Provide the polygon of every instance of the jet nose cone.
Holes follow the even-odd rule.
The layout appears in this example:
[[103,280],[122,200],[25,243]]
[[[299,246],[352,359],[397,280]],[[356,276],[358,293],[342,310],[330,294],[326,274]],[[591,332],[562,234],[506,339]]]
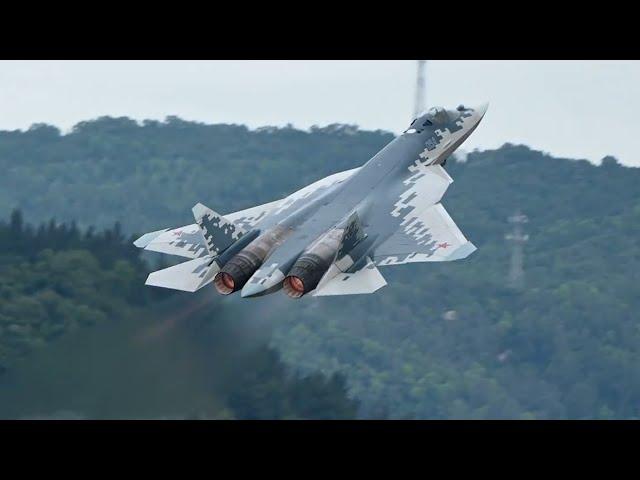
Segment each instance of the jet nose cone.
[[482,118],[485,114],[489,106],[489,102],[486,102],[473,109],[479,117],[480,118]]

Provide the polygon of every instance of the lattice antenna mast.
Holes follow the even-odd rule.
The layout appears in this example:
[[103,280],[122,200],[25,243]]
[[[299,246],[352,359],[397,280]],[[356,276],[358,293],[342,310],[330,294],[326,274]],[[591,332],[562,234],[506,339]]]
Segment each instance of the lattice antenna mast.
[[426,70],[427,60],[418,60],[417,71],[416,92],[415,96],[414,117],[412,118],[417,118],[424,110],[426,107]]
[[524,224],[528,222],[528,217],[518,211],[513,216],[508,217],[508,222],[513,225],[513,229],[511,233],[504,236],[511,245],[512,251],[509,275],[507,284],[510,288],[519,289],[523,288],[524,284],[524,245],[530,237],[524,233]]

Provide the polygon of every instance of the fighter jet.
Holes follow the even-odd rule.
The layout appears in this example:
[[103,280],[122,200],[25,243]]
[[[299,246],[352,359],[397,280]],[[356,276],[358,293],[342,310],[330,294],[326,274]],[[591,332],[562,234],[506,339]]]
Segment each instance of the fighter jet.
[[211,283],[220,294],[227,295],[240,291],[241,297],[256,297],[282,290],[290,298],[373,293],[387,284],[378,268],[410,263],[448,261],[466,258],[476,249],[455,224],[440,202],[452,180],[444,168],[447,159],[475,130],[487,110],[486,104],[476,108],[459,107],[451,110],[435,107],[413,120],[408,129],[394,139],[361,167],[333,174],[278,200],[241,211],[221,215],[199,203],[193,207],[195,224],[147,233],[134,242],[137,248],[185,257],[192,260],[151,273],[146,280],[147,285],[193,292]]

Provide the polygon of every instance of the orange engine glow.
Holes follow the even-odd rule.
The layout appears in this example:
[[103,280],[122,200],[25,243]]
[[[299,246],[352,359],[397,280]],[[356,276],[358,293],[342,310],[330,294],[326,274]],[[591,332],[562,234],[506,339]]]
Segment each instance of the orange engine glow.
[[231,293],[235,290],[235,282],[232,276],[225,272],[219,272],[216,276],[214,280],[214,285],[217,291],[223,295],[227,295]]
[[287,276],[284,281],[283,288],[286,294],[290,297],[295,298],[299,298],[305,293],[305,289],[303,281],[299,277],[295,276]]

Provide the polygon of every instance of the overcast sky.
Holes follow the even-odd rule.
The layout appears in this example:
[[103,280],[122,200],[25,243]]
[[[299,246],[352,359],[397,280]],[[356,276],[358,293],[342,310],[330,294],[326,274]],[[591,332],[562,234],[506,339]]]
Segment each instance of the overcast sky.
[[[292,124],[298,128],[335,123],[356,124],[365,129],[383,129],[398,133],[405,129],[412,117],[417,62],[409,61],[0,61],[0,130],[24,129],[35,123],[46,122],[67,130],[77,122],[104,115],[162,119],[169,115],[210,123],[241,123],[251,127]],[[634,114],[640,110],[640,61],[429,61],[427,68],[427,104],[454,107],[459,104],[474,105],[489,101],[489,110],[482,124],[462,147],[467,150],[499,147],[505,142],[520,143],[563,157],[588,159],[597,162],[605,155],[614,155],[624,164],[640,166],[640,125]]]

